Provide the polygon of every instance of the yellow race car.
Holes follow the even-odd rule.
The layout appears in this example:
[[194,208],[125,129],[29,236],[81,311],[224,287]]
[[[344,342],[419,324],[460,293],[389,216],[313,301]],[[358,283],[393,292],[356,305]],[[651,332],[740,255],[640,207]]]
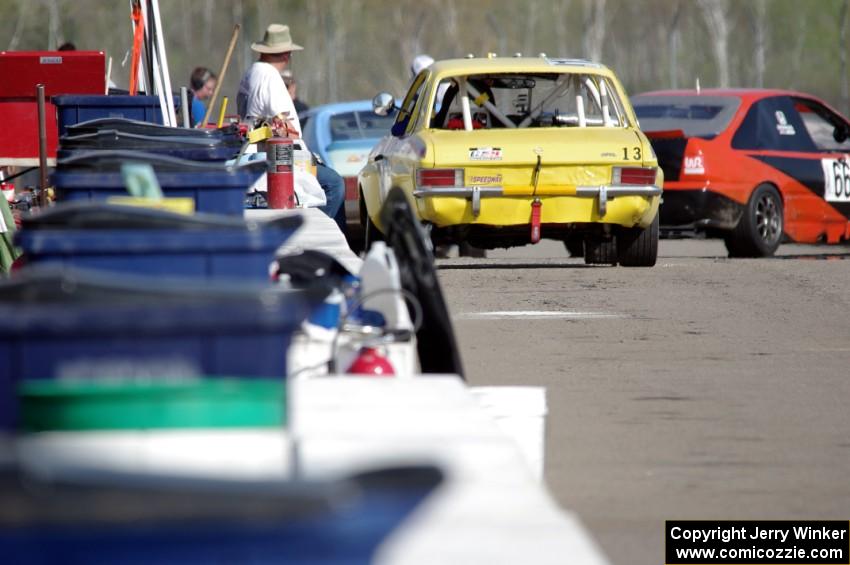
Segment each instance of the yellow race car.
[[[641,132],[629,100],[614,73],[602,65],[581,60],[525,57],[500,58],[490,57],[438,61],[416,76],[399,109],[391,132],[374,147],[358,177],[361,217],[368,244],[384,232],[379,211],[391,187],[401,187],[435,243],[465,243],[484,249],[524,245],[545,238],[563,240],[572,254],[583,253],[586,263],[649,267],[656,263],[658,240],[658,209],[664,177],[648,139]],[[394,97],[382,92],[373,99],[374,112],[384,116],[395,109]]]

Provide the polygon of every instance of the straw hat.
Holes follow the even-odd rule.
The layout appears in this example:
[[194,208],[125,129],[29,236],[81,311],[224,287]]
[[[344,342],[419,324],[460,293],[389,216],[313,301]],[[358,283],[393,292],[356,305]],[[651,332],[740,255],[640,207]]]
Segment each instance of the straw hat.
[[289,27],[285,25],[275,24],[270,24],[266,30],[262,42],[256,42],[251,45],[251,49],[257,52],[262,53],[273,54],[301,50],[304,48],[292,42]]

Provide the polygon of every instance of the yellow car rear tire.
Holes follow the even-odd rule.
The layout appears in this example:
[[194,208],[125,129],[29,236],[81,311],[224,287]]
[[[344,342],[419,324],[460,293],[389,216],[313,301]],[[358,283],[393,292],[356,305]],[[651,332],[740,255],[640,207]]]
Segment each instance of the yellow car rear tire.
[[616,240],[613,238],[606,239],[600,236],[587,236],[584,241],[584,260],[587,265],[617,265],[617,259]]
[[568,236],[564,243],[565,247],[568,252],[570,257],[579,258],[584,257],[584,243],[583,238],[580,234]]
[[620,265],[626,267],[651,267],[655,265],[657,258],[659,234],[659,214],[657,214],[649,227],[643,228],[621,228],[616,237],[617,258]]

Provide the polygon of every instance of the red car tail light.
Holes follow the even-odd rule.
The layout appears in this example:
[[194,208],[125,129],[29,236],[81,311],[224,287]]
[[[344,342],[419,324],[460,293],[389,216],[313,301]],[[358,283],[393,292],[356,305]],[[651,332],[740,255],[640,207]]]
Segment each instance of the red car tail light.
[[615,167],[613,173],[613,184],[630,185],[652,185],[655,183],[657,168],[627,167]]
[[343,177],[345,186],[345,200],[351,201],[352,200],[356,200],[359,198],[358,185],[358,179],[355,175],[354,177]]
[[421,188],[438,187],[463,187],[464,169],[419,169],[417,172],[417,187]]

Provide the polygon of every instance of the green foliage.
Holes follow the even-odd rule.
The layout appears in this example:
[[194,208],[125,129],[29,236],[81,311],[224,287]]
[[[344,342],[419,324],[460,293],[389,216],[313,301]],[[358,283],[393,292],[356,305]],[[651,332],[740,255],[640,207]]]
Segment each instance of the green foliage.
[[[306,48],[293,57],[292,67],[298,78],[301,98],[312,104],[371,97],[381,89],[401,95],[410,78],[409,62],[417,53],[428,53],[436,59],[494,52],[506,57],[518,53],[581,57],[589,22],[587,15],[594,0],[370,0],[160,0],[173,87],[187,84],[192,67],[203,65],[219,71],[235,23],[241,24],[240,41],[221,91],[233,101],[240,76],[255,58],[249,44],[260,39],[266,26],[273,21],[291,26],[294,40]],[[720,4],[727,21],[729,74],[731,86],[756,86],[756,26],[763,26],[765,41],[764,87],[793,88],[819,95],[846,112],[848,100],[841,100],[848,77],[842,63],[849,47],[841,42],[841,18],[850,0],[765,0],[764,18],[758,19],[757,0],[710,0]],[[680,87],[692,87],[698,78],[703,88],[717,85],[718,69],[712,46],[712,37],[700,4],[693,0],[606,0],[601,61],[616,70],[630,93],[670,87],[674,77]],[[129,61],[124,59],[132,43],[129,2],[106,0],[0,0],[0,49],[49,49],[69,39],[80,49],[104,50],[113,60],[113,80],[120,86],[127,85]],[[675,61],[670,60],[674,34],[678,45]]]

